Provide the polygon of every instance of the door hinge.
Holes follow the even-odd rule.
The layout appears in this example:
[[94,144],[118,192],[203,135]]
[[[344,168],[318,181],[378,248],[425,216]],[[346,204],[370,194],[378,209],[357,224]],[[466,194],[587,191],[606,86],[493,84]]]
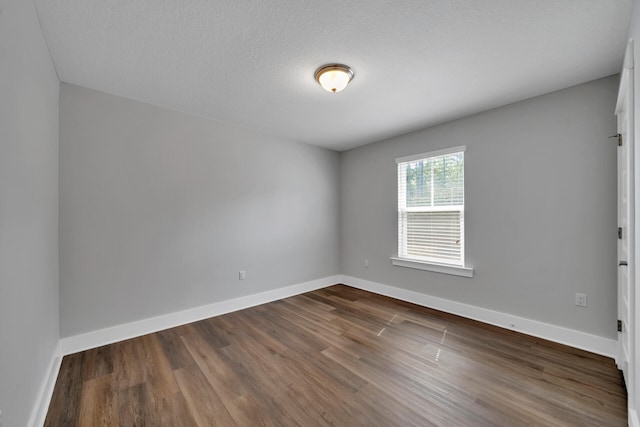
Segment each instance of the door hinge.
[[622,134],[618,133],[609,137],[610,138],[616,138],[618,143],[618,146],[622,146]]
[[618,239],[622,239],[622,227],[618,227],[618,232],[617,230],[618,238]]
[[618,332],[622,332],[622,322],[621,320],[617,320],[617,330]]

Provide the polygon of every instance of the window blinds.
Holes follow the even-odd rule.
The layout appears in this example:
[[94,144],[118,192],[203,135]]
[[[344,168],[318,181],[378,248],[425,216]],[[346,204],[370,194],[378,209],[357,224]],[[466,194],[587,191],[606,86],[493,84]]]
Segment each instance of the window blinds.
[[412,157],[398,160],[398,253],[400,257],[463,266],[464,262],[464,147],[457,147],[456,151],[441,152]]

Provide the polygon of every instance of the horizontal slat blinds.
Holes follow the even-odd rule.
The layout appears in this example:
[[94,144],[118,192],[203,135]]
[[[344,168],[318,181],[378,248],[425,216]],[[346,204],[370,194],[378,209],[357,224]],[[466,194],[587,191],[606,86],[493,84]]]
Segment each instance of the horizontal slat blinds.
[[464,151],[429,157],[427,153],[424,158],[398,162],[398,185],[399,255],[401,257],[464,266]]
[[412,257],[424,257],[445,259],[456,263],[460,260],[461,254],[461,235],[460,230],[461,216],[459,211],[447,211],[443,212],[411,212],[407,213],[407,256]]

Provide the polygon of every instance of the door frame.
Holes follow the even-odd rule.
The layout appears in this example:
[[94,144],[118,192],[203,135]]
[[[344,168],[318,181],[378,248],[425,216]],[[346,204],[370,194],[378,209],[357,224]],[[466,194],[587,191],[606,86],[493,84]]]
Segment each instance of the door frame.
[[[623,110],[627,115],[627,124],[626,129],[618,129],[619,134],[624,134],[622,144],[626,144],[628,172],[628,219],[629,257],[627,266],[629,278],[629,312],[627,316],[627,324],[623,324],[629,340],[629,353],[627,361],[623,360],[623,349],[621,339],[622,335],[618,333],[618,353],[616,361],[620,369],[626,368],[626,384],[628,396],[628,422],[630,426],[640,427],[640,422],[638,418],[638,387],[640,383],[639,361],[640,353],[637,348],[640,338],[640,316],[636,316],[636,309],[640,304],[638,300],[640,296],[638,278],[635,273],[638,258],[635,254],[640,254],[640,231],[634,225],[640,223],[640,209],[635,205],[640,199],[640,174],[635,174],[635,170],[640,166],[640,148],[635,138],[634,127],[635,122],[634,75],[634,47],[633,40],[629,40],[627,47],[621,74],[615,114],[619,115]],[[621,307],[621,295],[618,278],[617,282],[618,306],[618,318],[621,319],[620,313]],[[617,126],[621,125],[618,120]],[[620,171],[618,167],[618,176]]]

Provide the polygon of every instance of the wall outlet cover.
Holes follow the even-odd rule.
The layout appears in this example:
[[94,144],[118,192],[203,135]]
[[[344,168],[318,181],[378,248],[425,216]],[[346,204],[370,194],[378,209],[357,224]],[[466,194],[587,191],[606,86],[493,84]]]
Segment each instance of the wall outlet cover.
[[576,293],[575,296],[575,305],[583,307],[586,307],[587,305],[587,298],[586,294],[578,293]]

